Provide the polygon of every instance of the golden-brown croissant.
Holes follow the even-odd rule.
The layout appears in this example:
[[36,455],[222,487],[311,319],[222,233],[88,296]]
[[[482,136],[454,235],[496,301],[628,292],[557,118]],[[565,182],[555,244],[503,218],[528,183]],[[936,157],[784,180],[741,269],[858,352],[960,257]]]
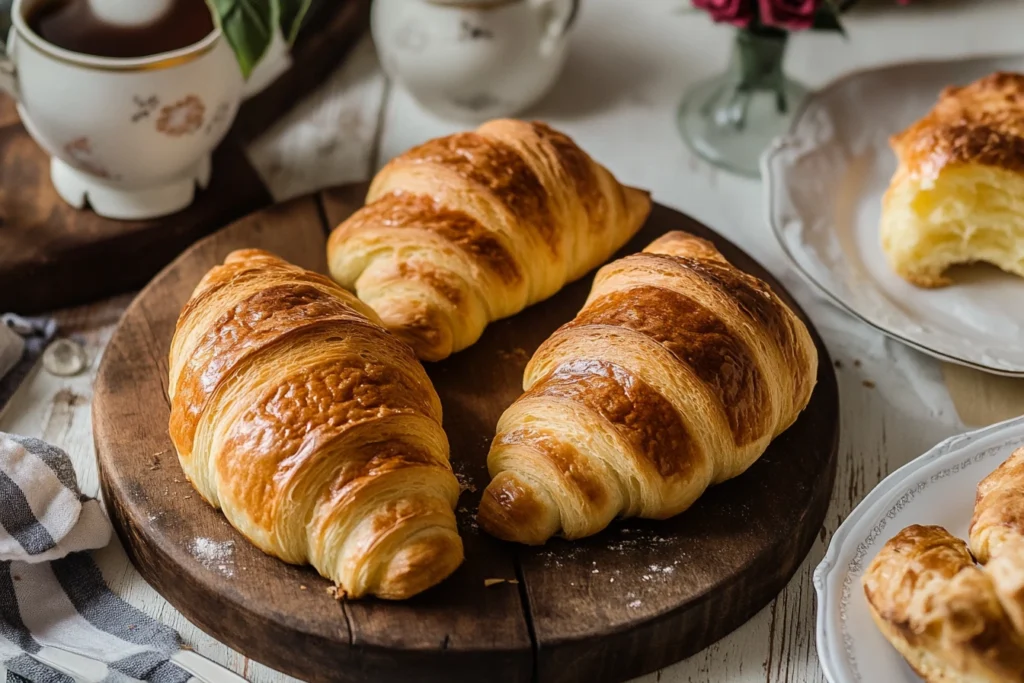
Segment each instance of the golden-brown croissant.
[[954,537],[941,527],[913,525],[902,530],[884,546],[865,571],[862,582],[872,617],[883,634],[923,678],[931,683],[990,683],[1024,680],[1024,643],[1001,606],[988,576],[974,565],[974,561],[964,542]]
[[432,140],[393,159],[374,178],[364,207],[336,228],[330,237],[328,251],[331,276],[378,312],[386,327],[410,344],[423,360],[439,360],[476,342],[489,322],[508,317],[554,293],[606,260],[640,228],[650,210],[649,194],[620,185],[606,169],[593,161],[570,138],[541,123],[497,119],[469,132]]
[[950,265],[978,261],[989,262],[1009,272],[1024,276],[1024,74],[995,73],[965,87],[946,87],[934,108],[927,115],[890,141],[900,163],[882,202],[881,243],[890,264],[897,274],[919,287],[937,287],[952,282],[943,274]]
[[309,563],[352,598],[370,594],[393,599],[407,598],[443,580],[462,562],[463,552],[453,512],[460,489],[448,462],[448,443],[441,425],[441,404],[431,382],[410,348],[384,330],[373,311],[327,278],[289,264],[266,251],[236,250],[202,279],[179,317],[169,357],[170,434],[184,471],[196,490],[258,548],[289,563]]
[[800,319],[761,281],[731,266],[710,243],[682,232],[670,232],[643,251],[616,261],[600,269],[586,304],[575,319],[555,332],[536,352],[524,372],[525,393],[501,416],[487,462],[492,480],[484,493],[479,512],[480,525],[498,538],[539,545],[558,532],[570,539],[595,534],[618,515],[663,519],[686,510],[709,486],[739,475],[758,459],[772,439],[791,425],[808,402],[817,377],[817,355],[812,339]]
[[1015,451],[1006,461],[979,483],[974,513],[970,529],[970,546],[975,557],[989,574],[1001,603],[1018,630],[1024,634],[1024,447]]

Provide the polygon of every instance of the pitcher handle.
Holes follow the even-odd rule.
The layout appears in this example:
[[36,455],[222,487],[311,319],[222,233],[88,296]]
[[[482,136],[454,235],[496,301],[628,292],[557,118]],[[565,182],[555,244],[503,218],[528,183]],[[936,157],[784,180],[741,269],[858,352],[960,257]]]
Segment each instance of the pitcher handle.
[[17,70],[13,55],[17,38],[16,29],[12,26],[8,29],[6,41],[2,43],[2,50],[0,50],[0,89],[8,94],[16,100],[20,100],[17,77]]
[[576,21],[580,8],[581,0],[568,0],[567,11],[559,11],[555,8],[561,0],[541,0],[540,4],[548,6],[547,27],[545,38],[541,45],[541,52],[546,55],[551,54]]

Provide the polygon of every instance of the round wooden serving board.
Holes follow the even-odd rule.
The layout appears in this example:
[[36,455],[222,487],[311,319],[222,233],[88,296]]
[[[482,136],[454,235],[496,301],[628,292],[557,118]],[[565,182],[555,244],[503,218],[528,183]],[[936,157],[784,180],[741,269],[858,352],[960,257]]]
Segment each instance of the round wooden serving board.
[[[459,502],[458,517],[465,544],[466,562],[444,583],[406,602],[338,601],[328,594],[329,584],[309,568],[289,566],[255,549],[195,493],[182,474],[168,436],[167,352],[179,310],[202,275],[235,248],[263,247],[307,268],[325,271],[325,232],[361,206],[366,185],[355,185],[288,202],[250,216],[197,243],[161,272],[128,308],[106,350],[96,383],[93,419],[104,496],[125,546],[142,575],[190,620],[221,641],[268,665],[306,680],[386,683],[390,681],[446,682],[619,681],[651,671],[695,653],[747,621],[783,588],[807,553],[822,524],[834,481],[838,431],[838,390],[827,351],[812,329],[820,357],[818,383],[809,407],[746,474],[708,491],[690,510],[667,522],[619,521],[598,536],[572,543],[556,540],[538,549],[503,543],[479,531],[472,520],[487,478],[485,459],[499,414],[521,393],[522,369],[540,343],[581,308],[591,285],[591,276],[572,284],[551,299],[490,327],[475,346],[427,369],[441,397],[454,468],[467,487]],[[795,307],[781,286],[755,261],[697,221],[657,205],[645,227],[617,256],[637,251],[668,229],[683,229],[711,239],[734,264],[762,278]]]

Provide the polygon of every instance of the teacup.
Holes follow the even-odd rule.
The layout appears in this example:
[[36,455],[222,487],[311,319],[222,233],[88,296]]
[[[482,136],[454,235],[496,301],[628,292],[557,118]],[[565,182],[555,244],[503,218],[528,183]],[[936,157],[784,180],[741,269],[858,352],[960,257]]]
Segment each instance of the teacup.
[[30,134],[51,156],[51,178],[59,196],[78,209],[88,203],[97,214],[118,219],[142,219],[176,212],[192,202],[197,184],[205,188],[211,173],[210,153],[226,134],[238,110],[244,84],[237,61],[218,28],[196,44],[177,50],[134,59],[106,58],[68,51],[42,39],[29,26],[26,18],[42,0],[14,0],[6,59],[0,60],[0,86],[17,99],[19,116]]

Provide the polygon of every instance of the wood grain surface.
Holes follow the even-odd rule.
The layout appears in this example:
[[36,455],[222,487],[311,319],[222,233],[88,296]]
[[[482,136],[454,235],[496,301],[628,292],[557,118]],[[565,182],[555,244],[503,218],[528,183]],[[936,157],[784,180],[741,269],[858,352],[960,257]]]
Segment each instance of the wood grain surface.
[[172,215],[144,221],[121,221],[104,218],[88,210],[73,209],[59,198],[49,179],[49,156],[31,139],[19,120],[12,100],[0,94],[0,310],[27,314],[83,303],[142,286],[159,270],[194,241],[255,210],[271,203],[271,195],[242,150],[330,74],[368,25],[369,0],[317,1],[291,53],[293,66],[262,91],[242,104],[231,133],[214,154],[212,182],[187,209]]
[[[443,584],[405,603],[333,600],[327,583],[308,568],[290,567],[257,551],[196,495],[181,472],[167,435],[166,357],[177,314],[201,275],[234,248],[258,245],[306,267],[323,270],[325,231],[361,205],[365,184],[276,205],[203,240],[172,263],[132,302],[112,337],[97,375],[93,413],[95,442],[104,494],[122,540],[140,572],[186,616],[217,638],[272,667],[312,681],[554,681],[615,681],[652,671],[695,652],[737,627],[772,599],[793,574],[819,532],[833,486],[838,432],[838,397],[832,365],[819,339],[820,373],[811,406],[747,473],[710,491],[689,511],[668,522],[623,521],[591,539],[530,549],[502,543],[478,531],[472,517],[486,480],[486,454],[498,415],[519,395],[523,367],[537,345],[580,308],[590,287],[590,276],[513,318],[493,324],[475,346],[427,369],[442,399],[454,466],[465,488],[457,512],[468,556],[463,566]],[[658,206],[646,226],[622,253],[636,251],[666,230],[683,228],[714,240],[731,261],[779,286],[750,258],[691,219]],[[506,580],[487,587],[485,579]]]

